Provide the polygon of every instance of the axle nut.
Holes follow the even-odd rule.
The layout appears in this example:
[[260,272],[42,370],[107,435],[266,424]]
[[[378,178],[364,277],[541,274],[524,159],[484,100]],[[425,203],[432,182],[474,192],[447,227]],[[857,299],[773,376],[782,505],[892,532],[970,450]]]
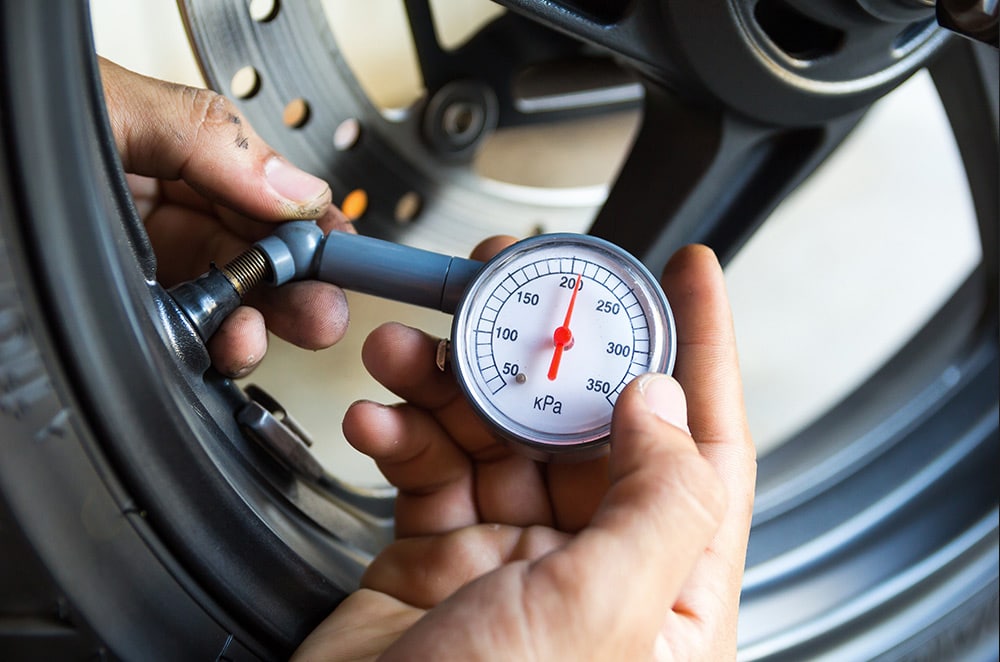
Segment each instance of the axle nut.
[[484,83],[465,80],[448,83],[437,91],[431,98],[424,112],[423,123],[423,134],[428,145],[437,155],[450,160],[462,160],[472,156],[480,143],[496,128],[498,119],[498,102],[495,92]]

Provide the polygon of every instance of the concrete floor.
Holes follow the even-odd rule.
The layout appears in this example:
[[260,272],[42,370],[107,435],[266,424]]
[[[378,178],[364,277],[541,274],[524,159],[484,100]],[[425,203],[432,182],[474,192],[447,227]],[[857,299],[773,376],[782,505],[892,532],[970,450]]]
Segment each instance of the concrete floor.
[[[879,366],[966,276],[980,258],[971,203],[955,146],[928,76],[919,75],[877,105],[856,132],[810,181],[786,201],[726,271],[734,308],[751,425],[762,454],[831,405]],[[248,380],[265,386],[312,433],[318,444],[313,448],[334,473],[363,485],[382,482],[375,466],[344,442],[339,423],[346,407],[359,397],[392,402],[392,397],[368,377],[359,363],[360,347],[368,332],[383,321],[399,320],[446,336],[449,322],[445,315],[351,294],[351,331],[337,347],[313,354],[274,340],[263,366]],[[191,84],[202,84],[173,3],[92,1],[98,52],[145,74]],[[628,126],[611,128],[600,140],[628,138]],[[341,13],[361,4],[339,0],[328,3]],[[496,158],[516,158],[516,139]]]

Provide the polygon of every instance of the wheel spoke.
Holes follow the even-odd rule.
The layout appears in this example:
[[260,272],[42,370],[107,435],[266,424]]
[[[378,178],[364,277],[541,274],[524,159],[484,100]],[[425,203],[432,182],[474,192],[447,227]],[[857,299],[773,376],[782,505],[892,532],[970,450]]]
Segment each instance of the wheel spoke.
[[450,59],[441,46],[438,40],[431,9],[428,0],[405,0],[404,4],[408,22],[418,60],[418,65],[426,87],[429,90],[438,88],[450,80]]
[[533,0],[495,0],[501,5],[533,21],[583,42],[608,50],[625,59],[658,71],[670,70],[666,44],[659,29],[649,27],[663,24],[657,3],[649,0],[638,0],[627,3],[611,3],[598,0],[575,0],[556,4],[547,1]]
[[488,23],[460,46],[450,51],[443,48],[437,36],[433,14],[427,0],[407,0],[405,6],[422,76],[429,98],[449,82],[473,80],[486,84],[498,98],[498,127],[553,122],[636,106],[642,92],[632,77],[609,58],[589,51],[588,45],[510,11]]
[[[997,289],[1000,276],[997,253],[1000,210],[997,200],[997,183],[1000,179],[1000,165],[996,156],[1000,150],[1000,131],[998,127],[1000,87],[997,52],[986,45],[960,39],[930,65],[929,69],[948,117],[964,163],[978,221],[983,249],[983,268],[990,295],[985,299],[995,307],[997,303]],[[985,127],[991,128],[991,140],[982,140]]]
[[862,113],[855,113],[817,127],[779,128],[758,124],[718,108],[707,108],[685,103],[659,86],[647,84],[643,121],[630,154],[590,232],[617,243],[640,257],[651,269],[659,269],[676,249],[689,242],[709,244],[726,263],[787,193],[808,176],[856,125]]

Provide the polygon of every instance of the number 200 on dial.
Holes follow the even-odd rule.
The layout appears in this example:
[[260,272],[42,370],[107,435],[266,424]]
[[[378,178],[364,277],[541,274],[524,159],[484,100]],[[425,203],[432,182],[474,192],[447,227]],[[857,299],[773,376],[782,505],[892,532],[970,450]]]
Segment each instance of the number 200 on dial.
[[673,366],[676,344],[673,316],[658,283],[638,260],[609,242],[585,235],[552,234],[519,241],[486,264],[469,286],[455,314],[452,338],[452,364],[461,387],[479,414],[500,436],[535,458],[549,460],[581,460],[601,453],[608,437],[613,407],[619,394],[634,377],[652,371],[669,373]]

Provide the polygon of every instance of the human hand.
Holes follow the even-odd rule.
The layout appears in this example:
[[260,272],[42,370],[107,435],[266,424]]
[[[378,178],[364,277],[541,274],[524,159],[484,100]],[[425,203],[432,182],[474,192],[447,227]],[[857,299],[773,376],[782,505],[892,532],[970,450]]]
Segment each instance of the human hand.
[[[157,279],[166,287],[201,275],[213,261],[224,264],[273,231],[275,222],[298,219],[316,219],[323,230],[350,229],[350,223],[332,203],[328,183],[298,169],[275,152],[256,133],[231,102],[216,93],[144,77],[101,58],[100,68],[111,126],[133,196],[158,259]],[[234,311],[209,342],[208,348],[216,368],[232,377],[248,374],[264,356],[267,344],[266,328],[293,343],[314,350],[332,345],[344,335],[348,318],[346,299],[338,287],[320,282],[301,282],[252,293],[247,304]]]
[[408,403],[393,408],[359,402],[348,413],[344,426],[350,442],[376,459],[388,480],[398,487],[397,540],[375,559],[355,592],[301,644],[298,659],[367,659],[383,653],[386,659],[725,659],[735,657],[736,619],[749,526],[756,464],[744,411],[732,324],[721,271],[710,250],[695,246],[678,252],[665,270],[664,285],[676,316],[679,343],[675,378],[644,376],[623,391],[615,408],[610,457],[576,465],[538,464],[515,454],[492,438],[469,408],[450,375],[439,373],[433,363],[433,338],[397,325],[382,326],[368,340],[363,354],[369,371]]

